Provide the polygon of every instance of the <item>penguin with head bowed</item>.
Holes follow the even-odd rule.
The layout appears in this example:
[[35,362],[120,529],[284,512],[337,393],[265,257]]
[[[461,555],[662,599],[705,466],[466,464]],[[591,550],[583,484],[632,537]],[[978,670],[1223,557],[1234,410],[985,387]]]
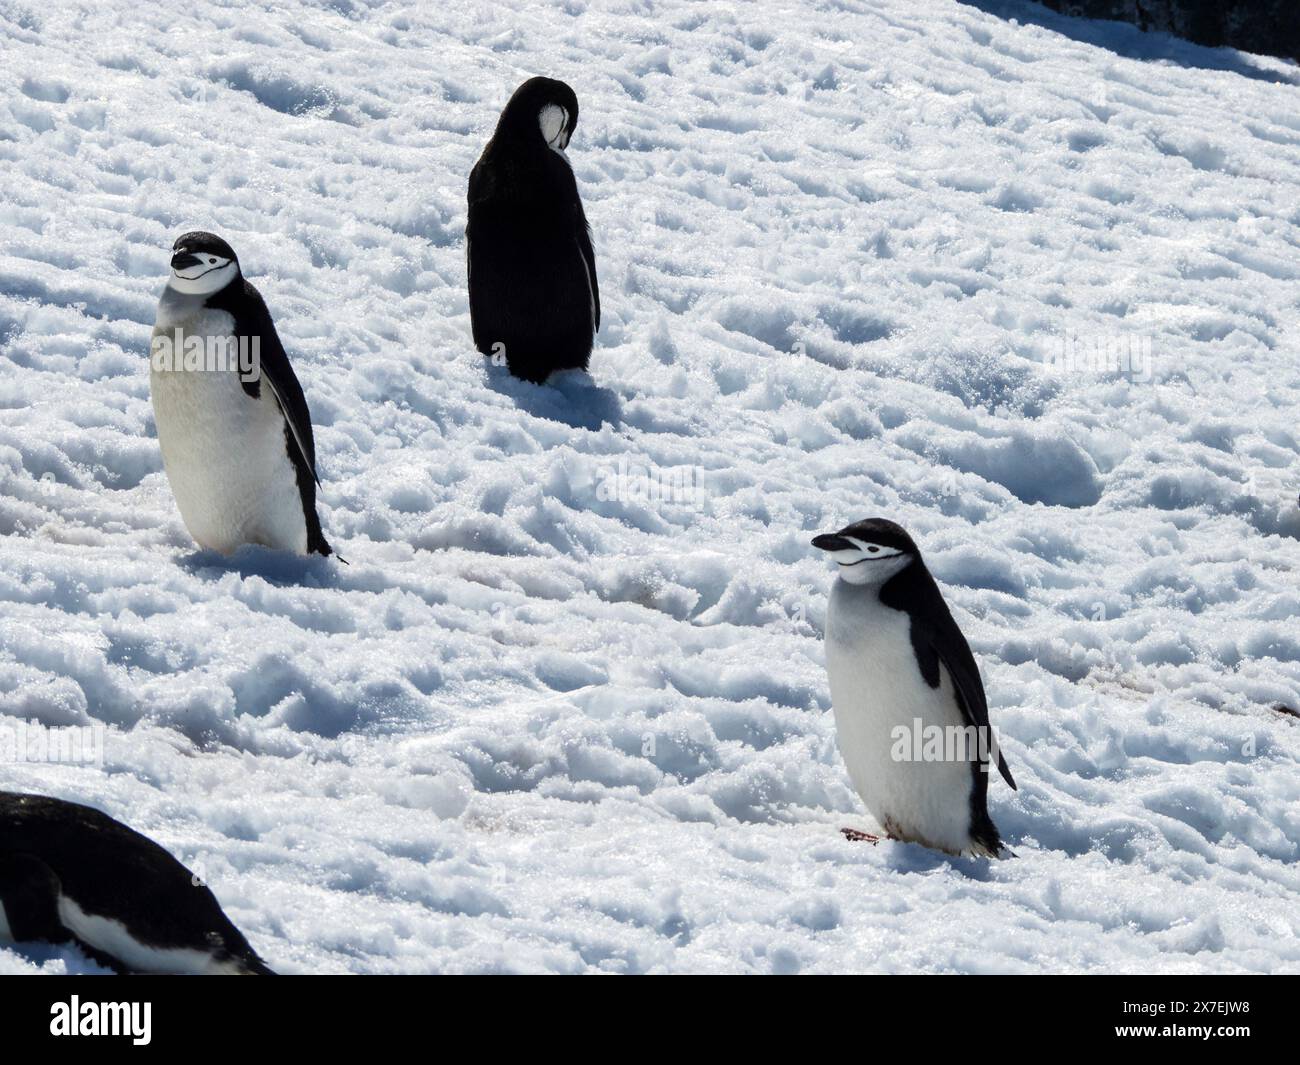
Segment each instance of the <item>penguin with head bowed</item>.
[[206,231],[185,232],[174,244],[170,277],[159,304],[151,345],[150,392],[165,471],[186,528],[201,547],[228,554],[247,543],[303,554],[331,555],[316,510],[317,475],[314,440],[308,405],[260,292],[243,277],[237,254],[226,241]]
[[578,101],[572,89],[562,81],[536,76],[522,84],[507,103],[490,140],[470,175],[466,237],[471,326],[476,347],[485,354],[504,358],[512,375],[540,384],[554,371],[587,368],[600,317],[599,291],[591,236],[573,173],[565,154],[578,120]]
[[[814,538],[812,545],[828,553],[839,571],[829,598],[825,639],[826,662],[839,747],[852,782],[869,811],[891,839],[915,842],[952,854],[991,857],[1009,856],[987,811],[986,797],[991,766],[995,764],[1010,788],[1016,786],[991,729],[985,692],[972,652],[910,535],[896,523],[875,517]],[[877,841],[867,833],[845,828],[848,838]]]
[[0,941],[75,944],[93,961],[120,973],[274,975],[224,913],[210,889],[159,845],[94,808],[43,796],[0,792]]

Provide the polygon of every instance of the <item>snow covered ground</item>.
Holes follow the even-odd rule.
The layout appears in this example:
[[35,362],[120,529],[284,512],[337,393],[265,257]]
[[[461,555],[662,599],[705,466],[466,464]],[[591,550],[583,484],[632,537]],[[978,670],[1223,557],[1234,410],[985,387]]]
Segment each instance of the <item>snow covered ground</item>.
[[[260,952],[281,971],[1300,971],[1300,721],[1275,708],[1300,709],[1300,74],[1295,67],[1006,3],[590,1],[448,5],[340,0],[256,6],[0,1],[0,716],[6,725],[106,726],[102,766],[0,764],[0,786],[90,802],[149,834],[201,873]],[[917,536],[976,652],[1019,793],[993,781],[990,811],[1020,859],[995,864],[946,858],[913,845],[845,843],[840,825],[868,826],[836,753],[820,637],[831,574],[809,537],[871,514],[896,518]],[[270,304],[315,416],[326,533],[351,566],[248,550],[228,560],[193,549],[164,481],[148,397],[146,345],[173,238],[194,225],[225,234]],[[590,373],[532,387],[485,363],[470,344],[463,247],[466,177],[512,88],[541,72],[574,85],[582,112],[570,154],[594,229],[605,317]],[[0,949],[0,971],[93,971],[73,950]]]

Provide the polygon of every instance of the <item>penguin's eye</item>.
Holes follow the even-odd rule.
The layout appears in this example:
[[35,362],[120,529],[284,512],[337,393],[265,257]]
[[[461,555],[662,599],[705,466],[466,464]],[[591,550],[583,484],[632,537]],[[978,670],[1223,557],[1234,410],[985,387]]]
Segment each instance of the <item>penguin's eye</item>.
[[210,264],[215,264],[217,260],[214,258],[210,257],[208,261],[209,261]]
[[867,550],[871,553],[876,553],[880,550],[878,546],[870,545]]

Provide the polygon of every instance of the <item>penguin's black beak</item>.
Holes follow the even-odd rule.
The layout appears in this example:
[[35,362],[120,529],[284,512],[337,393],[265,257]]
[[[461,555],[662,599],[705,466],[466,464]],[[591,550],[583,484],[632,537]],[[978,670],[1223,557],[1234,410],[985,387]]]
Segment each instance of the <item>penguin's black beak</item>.
[[172,270],[179,270],[186,269],[201,263],[201,259],[189,252],[185,251],[178,251],[173,256],[170,263]]
[[822,550],[829,551],[854,550],[856,546],[844,537],[838,534],[831,533],[818,535],[811,542],[813,546]]

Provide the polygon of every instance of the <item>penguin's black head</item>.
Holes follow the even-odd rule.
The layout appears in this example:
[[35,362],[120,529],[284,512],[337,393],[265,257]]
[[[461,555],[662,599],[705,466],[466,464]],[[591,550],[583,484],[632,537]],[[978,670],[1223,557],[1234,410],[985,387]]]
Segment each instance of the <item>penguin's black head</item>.
[[172,289],[190,295],[208,295],[222,290],[240,275],[240,268],[236,254],[227,242],[214,234],[203,231],[190,231],[181,236],[174,242],[169,285]]
[[567,147],[577,124],[578,114],[578,102],[575,92],[564,82],[544,77],[534,77],[523,83],[514,93],[503,111],[497,127],[497,136],[505,135],[517,139],[523,144],[542,144],[562,153]]
[[854,523],[836,532],[819,535],[812,540],[812,545],[829,553],[838,568],[840,577],[852,585],[879,585],[914,563],[920,563],[920,551],[910,535],[898,524],[883,518],[871,518]]

